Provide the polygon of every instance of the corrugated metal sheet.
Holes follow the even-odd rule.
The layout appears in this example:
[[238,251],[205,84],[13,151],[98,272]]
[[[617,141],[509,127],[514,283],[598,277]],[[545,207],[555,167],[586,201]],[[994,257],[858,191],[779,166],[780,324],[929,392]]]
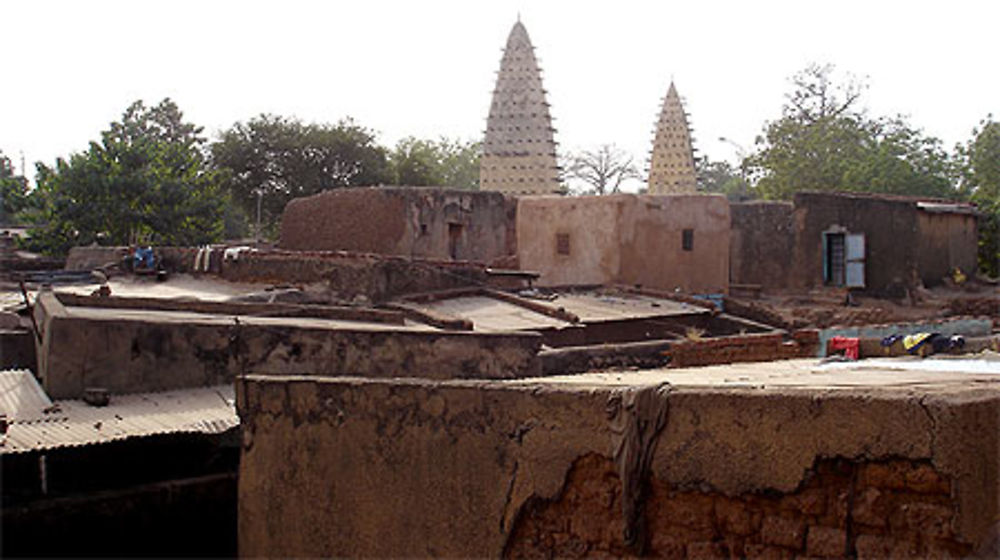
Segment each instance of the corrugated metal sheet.
[[965,203],[952,203],[930,202],[917,202],[918,209],[932,213],[950,213],[976,215],[980,213],[975,206]]
[[52,403],[31,372],[27,370],[6,370],[0,372],[0,414],[6,414],[8,421],[26,419],[37,416]]
[[14,419],[0,443],[0,453],[17,453],[95,444],[137,437],[178,433],[220,433],[237,426],[239,422],[235,409],[234,389],[230,384],[212,387],[163,392],[126,395],[112,395],[110,405],[103,407],[95,407],[78,400],[55,401],[58,410],[45,414],[38,410],[26,420]]

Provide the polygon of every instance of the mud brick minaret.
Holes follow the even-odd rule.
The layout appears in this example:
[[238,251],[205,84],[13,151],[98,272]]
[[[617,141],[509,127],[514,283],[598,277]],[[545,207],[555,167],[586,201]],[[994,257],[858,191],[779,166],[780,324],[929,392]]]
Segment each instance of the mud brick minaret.
[[520,193],[545,194],[562,192],[549,107],[542,84],[541,74],[531,41],[523,24],[518,20],[510,32],[501,62],[487,122],[480,166],[480,189],[515,194]]

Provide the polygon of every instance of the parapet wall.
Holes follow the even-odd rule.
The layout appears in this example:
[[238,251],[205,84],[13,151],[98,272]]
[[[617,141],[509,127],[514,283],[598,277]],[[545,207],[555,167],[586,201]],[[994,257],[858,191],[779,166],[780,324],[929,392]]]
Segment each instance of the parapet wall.
[[659,554],[678,557],[718,555],[840,556],[962,556],[990,543],[998,510],[1000,398],[996,383],[974,386],[940,384],[936,387],[770,388],[634,384],[612,373],[602,380],[458,381],[243,377],[236,382],[244,436],[239,493],[239,547],[241,556],[435,556],[464,557]]
[[293,375],[363,375],[373,377],[406,377],[417,371],[430,378],[481,378],[528,377],[540,374],[539,348],[541,337],[534,333],[485,333],[447,332],[380,323],[304,318],[276,318],[188,312],[65,306],[50,292],[41,292],[34,310],[41,333],[38,349],[39,376],[47,393],[53,399],[81,397],[85,388],[98,387],[113,393],[147,392],[225,384],[241,373],[252,372]]

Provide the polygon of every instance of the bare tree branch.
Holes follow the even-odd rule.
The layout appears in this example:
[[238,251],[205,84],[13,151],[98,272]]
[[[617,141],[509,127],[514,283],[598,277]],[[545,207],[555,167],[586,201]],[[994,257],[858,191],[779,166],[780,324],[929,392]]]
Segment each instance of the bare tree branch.
[[642,179],[632,156],[619,149],[614,144],[603,144],[595,150],[585,150],[571,155],[567,158],[566,169],[566,176],[571,179],[577,179],[590,186],[594,194],[602,195],[620,192],[621,185],[628,179]]

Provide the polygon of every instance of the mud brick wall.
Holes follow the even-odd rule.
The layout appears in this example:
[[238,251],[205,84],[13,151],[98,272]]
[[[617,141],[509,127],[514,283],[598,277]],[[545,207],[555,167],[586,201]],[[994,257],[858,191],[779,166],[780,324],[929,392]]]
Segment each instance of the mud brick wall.
[[239,282],[295,283],[325,282],[333,297],[348,301],[362,295],[373,302],[380,302],[399,295],[488,284],[489,280],[482,265],[418,259],[393,258],[362,254],[338,252],[295,252],[278,251],[263,253],[244,253],[236,260],[223,262],[222,279]]
[[622,556],[636,553],[663,558],[808,557],[815,558],[962,557],[972,553],[971,544],[957,540],[951,523],[956,514],[949,481],[927,461],[892,460],[880,461],[854,461],[843,459],[821,459],[806,473],[802,485],[789,493],[761,492],[730,496],[717,492],[676,488],[652,476],[644,509],[646,537],[637,550],[622,545],[621,482],[612,459],[591,454],[576,461],[567,476],[567,483],[557,500],[529,502],[515,526],[504,554],[511,558],[545,557]]
[[232,316],[150,311],[66,309],[51,292],[41,292],[35,314],[43,336],[38,346],[39,377],[51,398],[81,398],[85,387],[102,387],[113,393],[133,393],[215,385],[232,381],[236,375],[249,372],[289,375],[345,375],[381,377],[484,378],[529,377],[541,374],[538,352],[542,339],[535,333],[512,334],[427,331],[398,326],[339,322],[334,325],[307,319],[242,318],[238,325]]
[[673,344],[665,353],[669,358],[671,367],[689,367],[744,362],[758,362],[814,356],[819,334],[814,331],[800,331],[789,341],[785,341],[783,333],[765,334],[753,334],[742,336],[737,335],[711,339],[689,340]]
[[420,187],[370,187],[335,189],[289,202],[282,216],[280,248],[288,250],[305,251],[331,251],[340,250],[391,255],[486,262],[516,253],[516,238],[513,231],[517,200],[496,192],[474,191]]
[[794,247],[795,235],[792,204],[784,202],[731,203],[730,282],[734,284],[752,284],[761,286],[764,290],[787,287],[789,274],[788,258]]
[[447,556],[451,557],[631,555],[650,554],[678,557],[745,556],[962,556],[997,538],[1000,381],[893,388],[817,389],[724,388],[704,386],[629,385],[627,381],[547,382],[541,379],[491,382],[252,376],[237,379],[237,405],[244,431],[239,480],[239,549],[242,556]]

